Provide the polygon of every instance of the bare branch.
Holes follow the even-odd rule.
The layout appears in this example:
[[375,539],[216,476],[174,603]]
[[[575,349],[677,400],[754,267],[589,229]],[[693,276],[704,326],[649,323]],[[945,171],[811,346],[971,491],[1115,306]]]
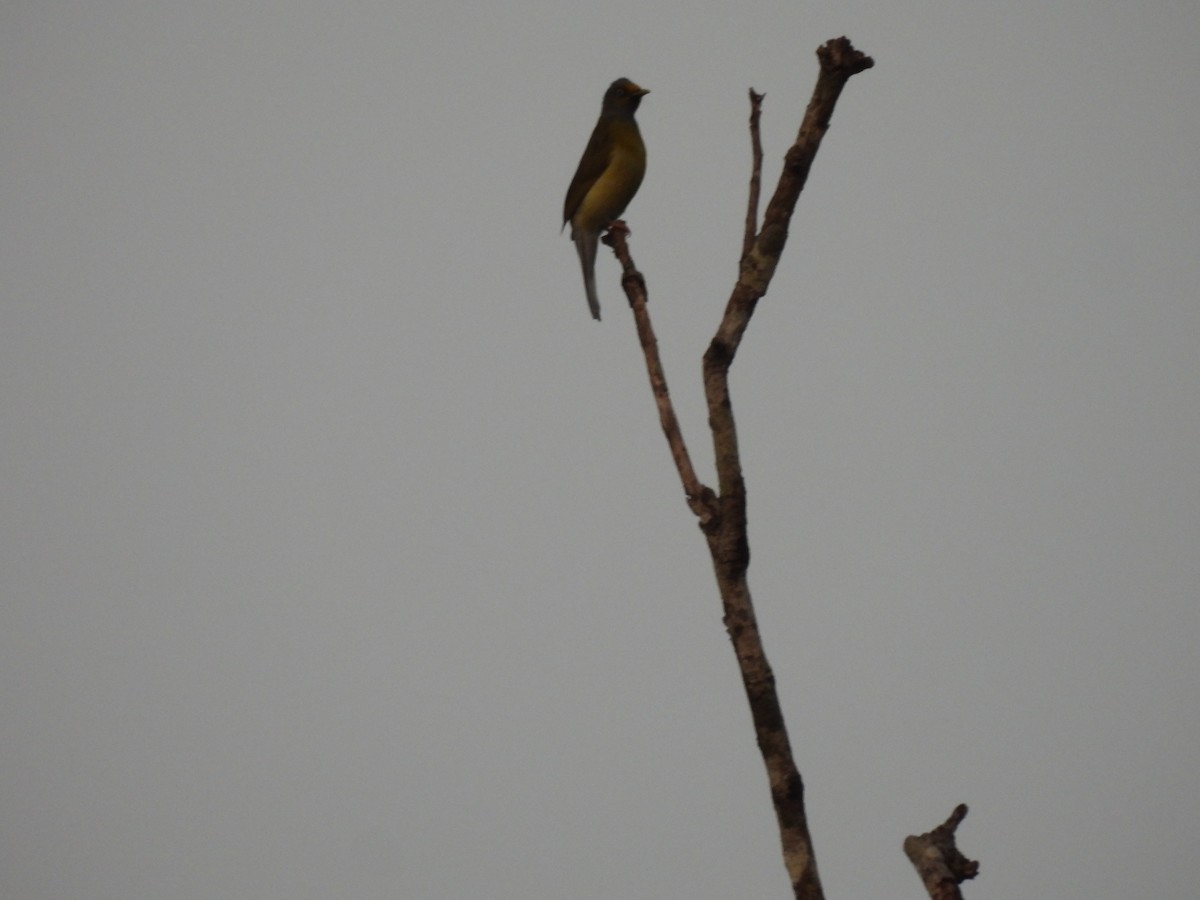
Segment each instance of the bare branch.
[[[758,300],[765,294],[786,242],[791,217],[842,90],[851,76],[874,66],[873,60],[855,49],[846,37],[830,40],[817,51],[820,73],[795,142],[785,156],[784,168],[774,194],[767,206],[762,229],[742,263],[740,277],[728,302],[725,315],[709,350],[713,365],[730,364]],[[706,388],[709,360],[706,355]]]
[[955,836],[956,829],[966,816],[969,808],[964,804],[960,804],[946,821],[930,832],[917,836],[908,836],[904,842],[904,851],[914,866],[932,900],[963,900],[958,886],[964,881],[976,878],[980,863],[966,858],[956,847]]

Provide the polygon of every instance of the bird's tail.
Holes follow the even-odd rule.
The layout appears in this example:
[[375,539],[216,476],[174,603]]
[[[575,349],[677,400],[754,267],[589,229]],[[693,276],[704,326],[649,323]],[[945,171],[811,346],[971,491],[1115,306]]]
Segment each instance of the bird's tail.
[[589,308],[594,319],[598,321],[601,319],[600,309],[595,280],[595,263],[598,247],[599,235],[579,232],[575,232],[572,236],[581,262],[584,282]]

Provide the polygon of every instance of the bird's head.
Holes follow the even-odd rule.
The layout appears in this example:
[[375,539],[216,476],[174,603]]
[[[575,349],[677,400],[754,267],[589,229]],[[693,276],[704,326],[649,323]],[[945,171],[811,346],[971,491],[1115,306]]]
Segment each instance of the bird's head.
[[611,84],[605,94],[602,109],[602,115],[632,116],[638,107],[642,97],[650,91],[641,87],[627,78],[619,78]]

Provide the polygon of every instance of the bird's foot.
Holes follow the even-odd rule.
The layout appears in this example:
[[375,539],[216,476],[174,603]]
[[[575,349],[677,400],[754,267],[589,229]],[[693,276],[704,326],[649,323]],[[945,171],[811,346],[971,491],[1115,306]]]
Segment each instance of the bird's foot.
[[614,246],[613,241],[615,236],[619,235],[622,239],[627,238],[631,231],[623,220],[614,220],[608,224],[604,233],[601,238],[601,242],[610,247]]

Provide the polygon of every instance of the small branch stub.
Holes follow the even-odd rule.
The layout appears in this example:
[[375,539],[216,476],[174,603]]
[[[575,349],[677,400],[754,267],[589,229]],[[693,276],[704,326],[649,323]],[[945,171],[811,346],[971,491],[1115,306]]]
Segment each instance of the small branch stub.
[[917,836],[910,836],[904,840],[904,851],[914,866],[932,900],[962,900],[962,894],[958,887],[963,881],[975,878],[979,871],[979,863],[965,857],[956,847],[955,831],[969,811],[965,804],[960,804],[946,821],[930,832]]

